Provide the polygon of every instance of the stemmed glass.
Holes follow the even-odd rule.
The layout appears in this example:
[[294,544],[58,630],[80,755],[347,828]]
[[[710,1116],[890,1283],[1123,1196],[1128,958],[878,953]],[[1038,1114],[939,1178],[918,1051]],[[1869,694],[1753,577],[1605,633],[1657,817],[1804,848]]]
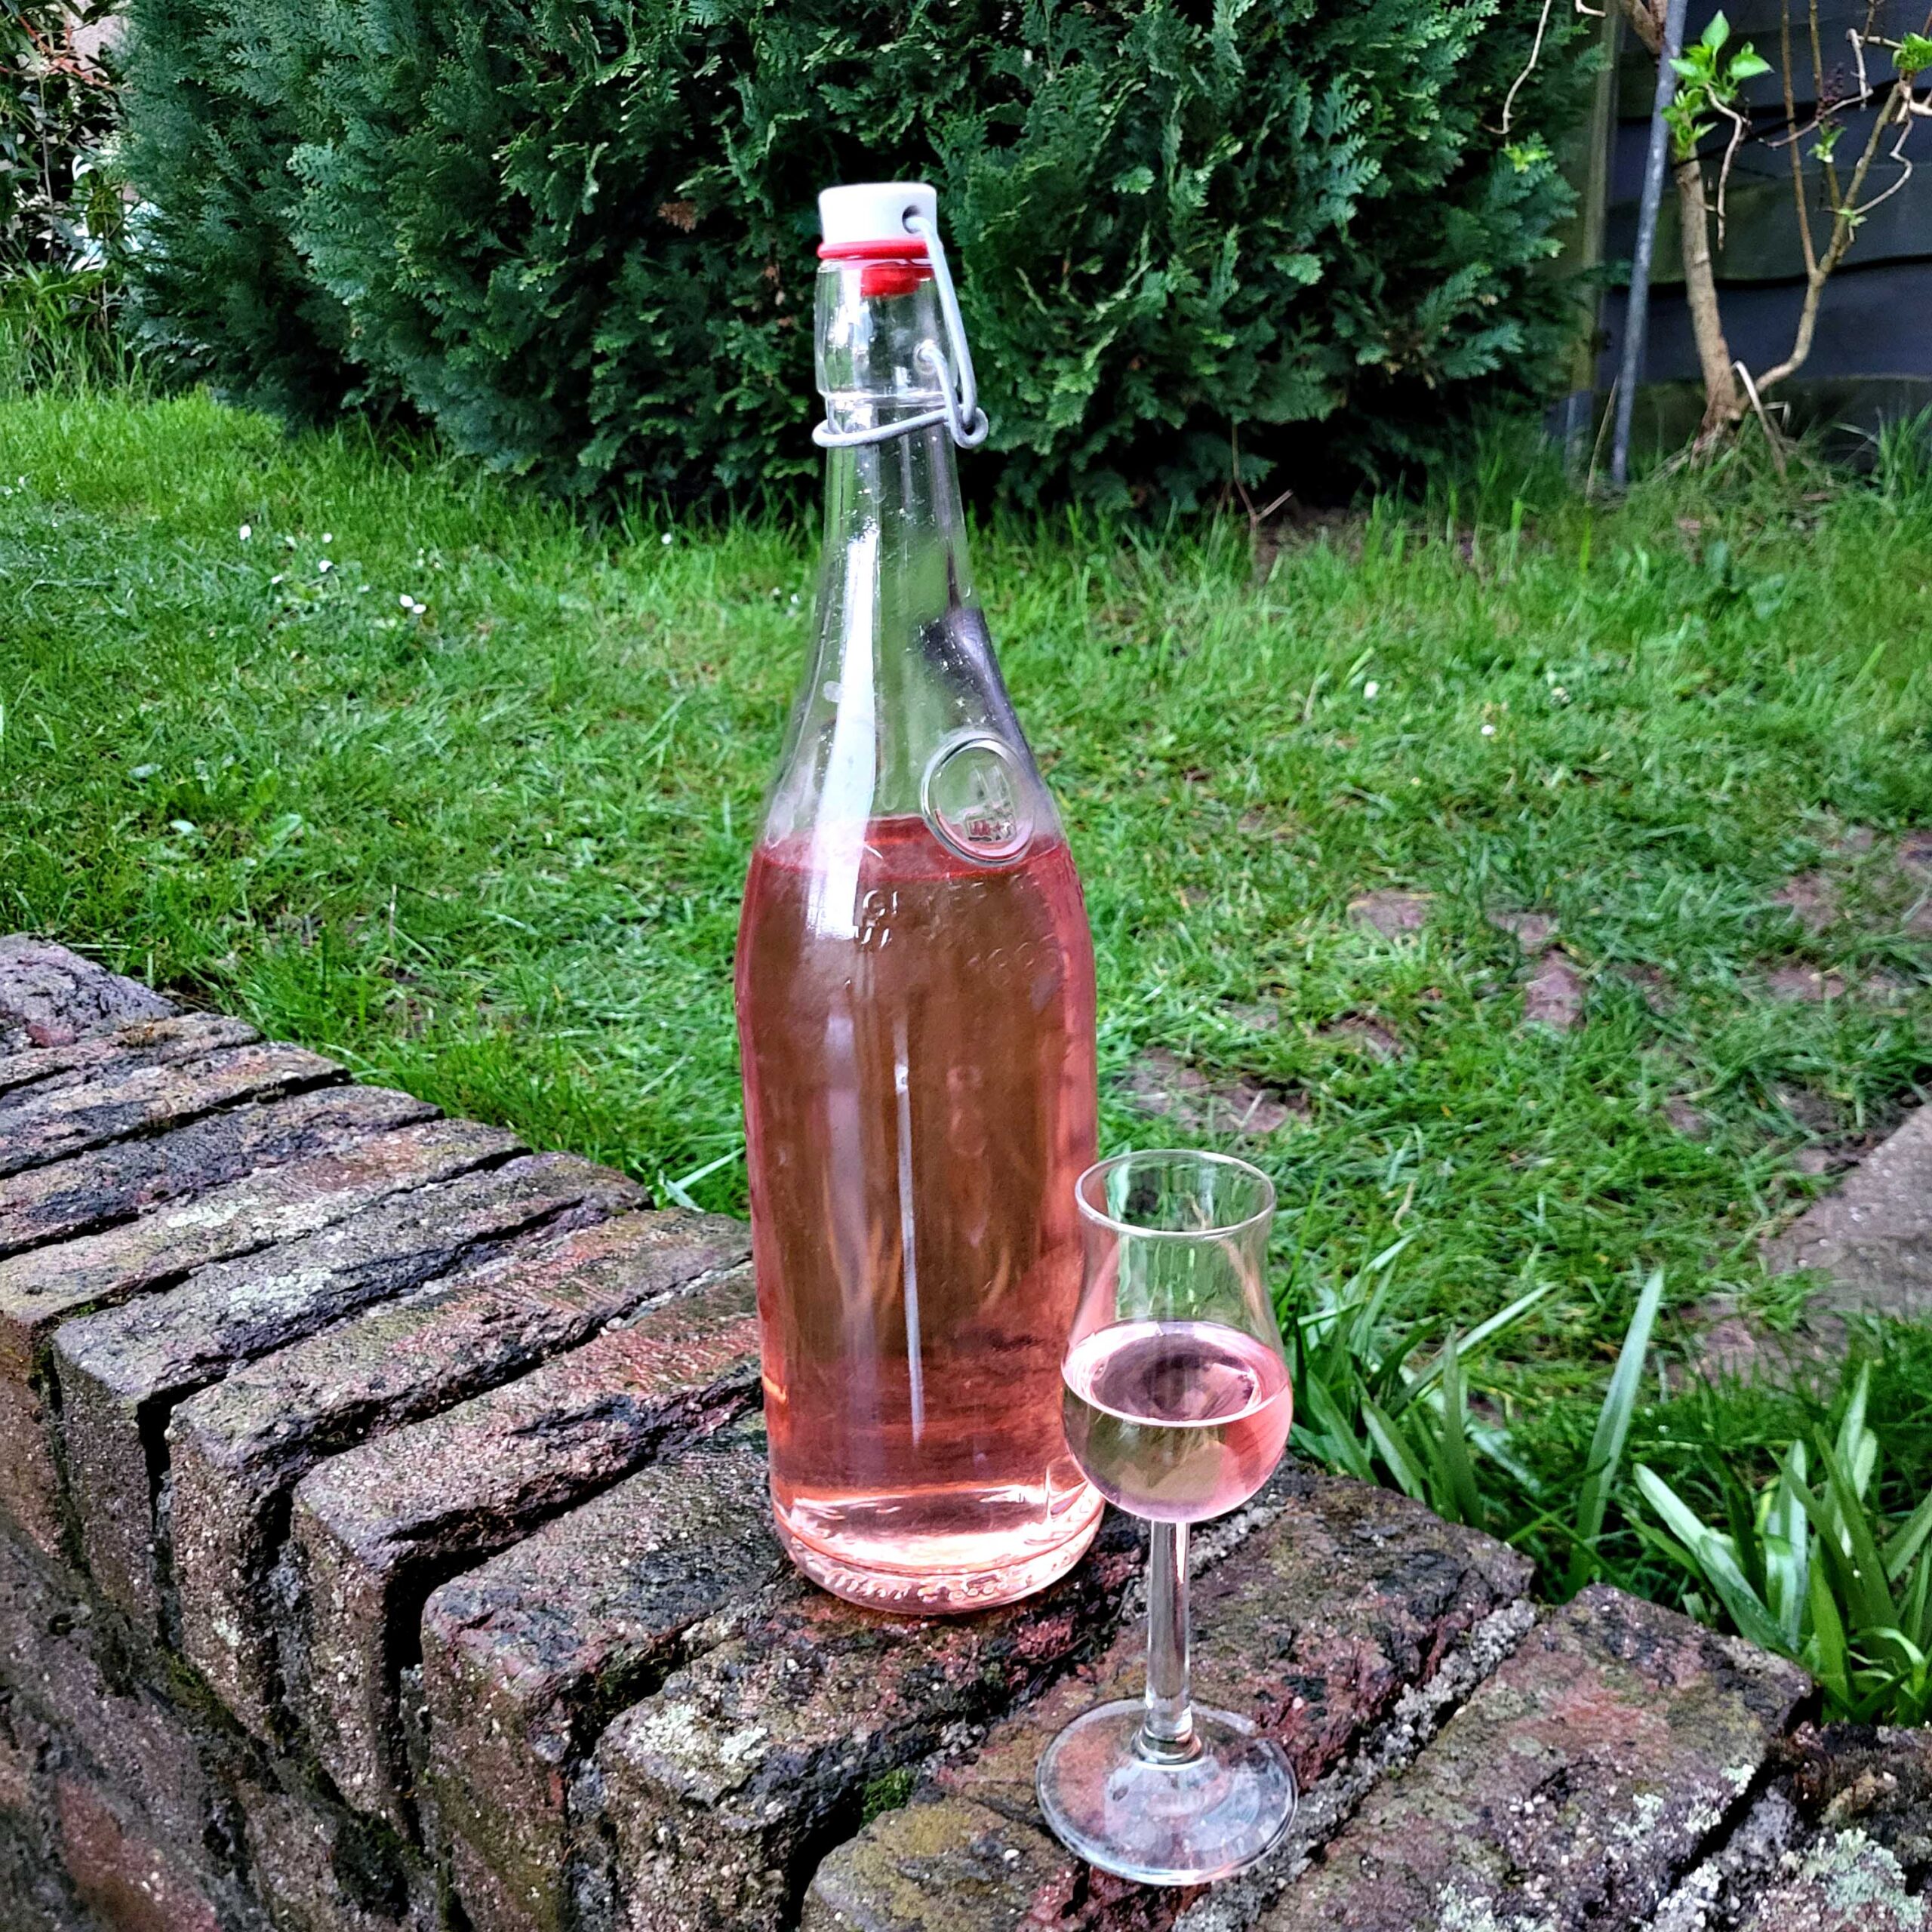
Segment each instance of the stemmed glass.
[[1258,1491],[1278,1463],[1290,1431],[1293,1398],[1264,1263],[1275,1197],[1269,1178],[1246,1162],[1210,1152],[1177,1150],[1126,1154],[1092,1167],[1075,1186],[1084,1242],[1084,1290],[1063,1365],[1066,1432],[1070,1450],[1097,1490],[1122,1509],[1149,1520],[1148,1669],[1145,1698],[1100,1704],[1069,1724],[1046,1749],[1036,1774],[1038,1801],[1048,1824],[1069,1848],[1094,1866],[1142,1883],[1192,1884],[1223,1878],[1255,1862],[1279,1839],[1294,1814],[1297,1786],[1284,1755],[1241,1715],[1192,1706],[1189,1678],[1188,1526],[1235,1509]]

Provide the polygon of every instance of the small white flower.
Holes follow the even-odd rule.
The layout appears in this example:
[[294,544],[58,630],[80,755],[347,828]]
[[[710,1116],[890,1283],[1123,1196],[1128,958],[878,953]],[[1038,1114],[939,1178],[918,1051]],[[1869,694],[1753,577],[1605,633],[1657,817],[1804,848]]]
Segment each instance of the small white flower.
[[1372,700],[1377,697],[1380,687],[1377,681],[1371,680],[1365,683],[1363,688],[1362,695],[1365,700]]
[[408,609],[413,608],[414,600],[411,594],[405,592],[399,594],[398,602],[401,608]]
[[1486,722],[1481,727],[1481,734],[1485,737],[1492,737],[1495,735],[1497,728],[1493,723]]
[[325,558],[319,560],[318,565],[318,573],[325,573],[334,568],[331,560]]
[[251,525],[244,521],[238,528],[238,537],[240,541],[245,543],[251,540],[252,534]]
[[332,544],[333,541],[333,536],[332,533],[324,532],[320,540],[325,546]]
[[674,542],[674,534],[668,531],[663,534],[660,541],[663,546],[669,548]]
[[789,600],[790,605],[795,608],[799,605],[801,600],[801,594],[795,592],[791,595]]
[[291,534],[286,534],[284,538],[285,547],[292,551],[297,548],[297,539]]
[[285,581],[286,573],[276,573],[269,580],[271,586],[278,585]]

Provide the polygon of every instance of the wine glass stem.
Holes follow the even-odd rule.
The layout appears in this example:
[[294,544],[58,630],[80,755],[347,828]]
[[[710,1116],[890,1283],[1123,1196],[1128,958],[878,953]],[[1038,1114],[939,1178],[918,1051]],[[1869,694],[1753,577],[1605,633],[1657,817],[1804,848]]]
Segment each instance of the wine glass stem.
[[1137,1746],[1140,1755],[1156,1762],[1177,1764],[1192,1759],[1201,1749],[1193,1729],[1189,1676],[1189,1625],[1187,1524],[1155,1521],[1152,1522],[1148,1568],[1149,1645],[1145,1718]]

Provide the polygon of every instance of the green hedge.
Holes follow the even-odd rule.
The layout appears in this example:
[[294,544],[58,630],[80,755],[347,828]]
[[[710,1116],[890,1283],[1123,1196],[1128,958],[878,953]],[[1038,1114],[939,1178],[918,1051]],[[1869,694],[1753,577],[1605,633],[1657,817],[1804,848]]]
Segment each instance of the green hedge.
[[1537,381],[1563,326],[1562,298],[1545,266],[1568,199],[1548,149],[1578,104],[1582,41],[1560,8],[1505,145],[1494,129],[1537,25],[1527,0],[1131,0],[1123,5],[844,0],[131,0],[129,168],[145,199],[137,275],[144,331],[226,390],[300,415],[356,405],[420,412],[461,448],[570,491],[636,485],[680,496],[743,491],[814,470],[809,343],[816,189],[833,180],[922,174],[939,186],[1008,495],[1195,498],[1228,476],[1232,430],[1254,481],[1279,459],[1371,463],[1427,439],[1481,394]]

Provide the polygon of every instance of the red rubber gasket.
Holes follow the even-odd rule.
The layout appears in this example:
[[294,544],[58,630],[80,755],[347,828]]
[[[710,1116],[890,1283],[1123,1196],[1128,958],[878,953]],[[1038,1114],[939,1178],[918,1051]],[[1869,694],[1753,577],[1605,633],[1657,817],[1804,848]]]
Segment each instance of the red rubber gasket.
[[860,294],[864,297],[908,295],[934,277],[928,263],[893,260],[863,262],[860,264]]
[[923,263],[928,260],[925,242],[916,235],[901,238],[883,238],[834,244],[820,243],[817,253],[821,260],[838,261],[915,261]]

